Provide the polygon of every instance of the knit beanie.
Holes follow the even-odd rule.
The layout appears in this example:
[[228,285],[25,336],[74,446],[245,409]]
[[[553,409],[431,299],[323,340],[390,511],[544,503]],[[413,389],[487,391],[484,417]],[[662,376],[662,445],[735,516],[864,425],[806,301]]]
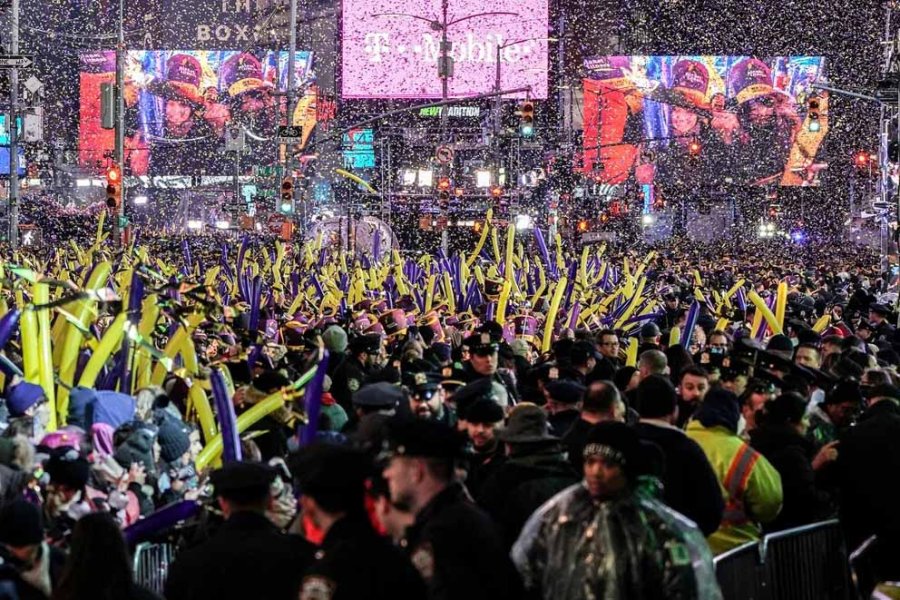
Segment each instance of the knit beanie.
[[18,548],[40,544],[44,539],[42,519],[40,509],[35,505],[24,500],[16,500],[4,506],[0,512],[0,542],[9,546]]
[[153,458],[153,433],[147,429],[140,428],[133,431],[125,441],[119,446],[114,454],[115,460],[126,469],[129,469],[133,463],[139,463],[143,464],[147,472],[151,473],[155,472],[155,462]]
[[49,475],[51,483],[63,485],[76,490],[82,489],[87,483],[89,476],[89,462],[82,457],[76,449],[63,446],[52,450],[50,457],[45,465],[45,470]]
[[44,396],[44,392],[41,386],[28,382],[22,381],[11,388],[7,394],[6,403],[9,411],[10,417],[19,417],[24,415],[27,410],[39,402]]
[[186,453],[190,448],[191,443],[190,438],[191,428],[182,421],[170,418],[166,418],[159,426],[158,440],[160,445],[160,458],[167,463],[172,463]]
[[329,351],[342,353],[346,351],[348,344],[348,337],[346,332],[340,326],[332,325],[326,329],[322,335],[322,339],[325,346]]

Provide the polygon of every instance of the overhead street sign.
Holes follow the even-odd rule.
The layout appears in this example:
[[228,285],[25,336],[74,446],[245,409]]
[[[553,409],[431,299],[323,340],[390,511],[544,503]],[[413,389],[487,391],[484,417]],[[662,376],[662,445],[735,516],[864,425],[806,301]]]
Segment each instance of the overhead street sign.
[[302,126],[279,126],[278,128],[277,139],[278,143],[282,144],[295,145],[302,143],[303,134],[303,130]]
[[33,64],[33,57],[29,56],[4,55],[0,57],[0,69],[27,68]]

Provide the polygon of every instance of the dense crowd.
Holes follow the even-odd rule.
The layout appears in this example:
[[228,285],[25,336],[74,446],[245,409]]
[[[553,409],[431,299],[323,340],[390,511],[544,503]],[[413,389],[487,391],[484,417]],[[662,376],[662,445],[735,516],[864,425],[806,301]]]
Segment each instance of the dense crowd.
[[705,247],[671,243],[651,249],[589,249],[577,255],[528,241],[517,248],[510,231],[505,253],[478,250],[470,256],[348,256],[328,249],[322,240],[294,249],[250,241],[149,238],[123,253],[111,253],[99,237],[92,248],[60,248],[49,260],[24,257],[4,268],[0,329],[3,408],[0,447],[0,598],[153,598],[133,573],[130,555],[137,542],[170,543],[177,549],[162,592],[168,600],[248,598],[720,598],[712,557],[770,533],[839,516],[850,548],[877,534],[880,576],[895,578],[900,566],[890,547],[900,536],[894,473],[900,466],[900,343],[890,284],[863,250],[833,246]]

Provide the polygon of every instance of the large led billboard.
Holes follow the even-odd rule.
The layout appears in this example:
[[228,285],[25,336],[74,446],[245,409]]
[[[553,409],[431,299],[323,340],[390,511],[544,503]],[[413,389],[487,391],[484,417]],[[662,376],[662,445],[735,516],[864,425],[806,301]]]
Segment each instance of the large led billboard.
[[823,77],[824,59],[820,57],[674,56],[604,56],[588,59],[585,64],[584,103],[583,170],[602,184],[647,184],[698,189],[725,184],[810,186],[818,184],[825,165],[821,157],[821,145],[828,131],[827,96],[812,86]]
[[[438,75],[438,60],[441,54],[442,0],[343,0],[342,65],[342,93],[344,98],[397,98],[421,99],[442,97],[442,83]],[[548,0],[521,2],[510,0],[455,0],[450,2],[447,17],[447,38],[453,44],[448,53],[454,60],[454,74],[448,81],[448,97],[468,97],[491,91],[495,85],[498,45],[500,49],[500,82],[502,90],[530,86],[532,98],[542,99],[547,97],[548,40]]]
[[[286,121],[285,91],[287,82],[288,52],[261,52],[186,50],[130,51],[127,55],[125,74],[125,152],[127,173],[134,175],[230,174],[234,172],[234,155],[225,153],[226,131],[240,128],[245,132],[246,150],[254,159],[243,163],[265,164],[276,159],[277,145],[274,139],[278,125]],[[82,166],[104,166],[113,144],[113,131],[100,128],[100,85],[114,82],[115,62],[113,52],[100,52],[81,55],[79,151]],[[304,129],[304,145],[317,123],[317,93],[310,52],[298,51],[295,56],[296,82],[299,98],[293,121]]]

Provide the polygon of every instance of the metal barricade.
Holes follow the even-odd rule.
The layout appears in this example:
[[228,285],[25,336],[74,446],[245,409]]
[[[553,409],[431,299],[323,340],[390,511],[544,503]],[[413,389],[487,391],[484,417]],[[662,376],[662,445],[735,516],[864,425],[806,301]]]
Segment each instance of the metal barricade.
[[165,543],[161,544],[141,543],[135,548],[133,566],[135,582],[158,594],[162,595],[169,567],[174,558],[174,545]]
[[779,532],[765,536],[760,545],[774,600],[849,600],[854,597],[850,575],[848,554],[841,529],[836,519],[824,522]]
[[714,558],[715,573],[721,589],[723,597],[728,600],[734,599],[749,600],[770,600],[770,591],[765,571],[765,567],[760,554],[760,545],[756,542],[749,542],[738,547],[719,555]]
[[852,575],[853,582],[855,586],[858,598],[862,600],[868,600],[872,595],[878,581],[876,569],[872,558],[877,542],[877,536],[873,535],[865,540],[858,548],[851,553],[849,559]]
[[715,557],[716,576],[725,599],[730,600],[850,600],[856,597],[850,574],[850,561],[841,529],[836,519],[766,535],[759,543],[751,542]]

